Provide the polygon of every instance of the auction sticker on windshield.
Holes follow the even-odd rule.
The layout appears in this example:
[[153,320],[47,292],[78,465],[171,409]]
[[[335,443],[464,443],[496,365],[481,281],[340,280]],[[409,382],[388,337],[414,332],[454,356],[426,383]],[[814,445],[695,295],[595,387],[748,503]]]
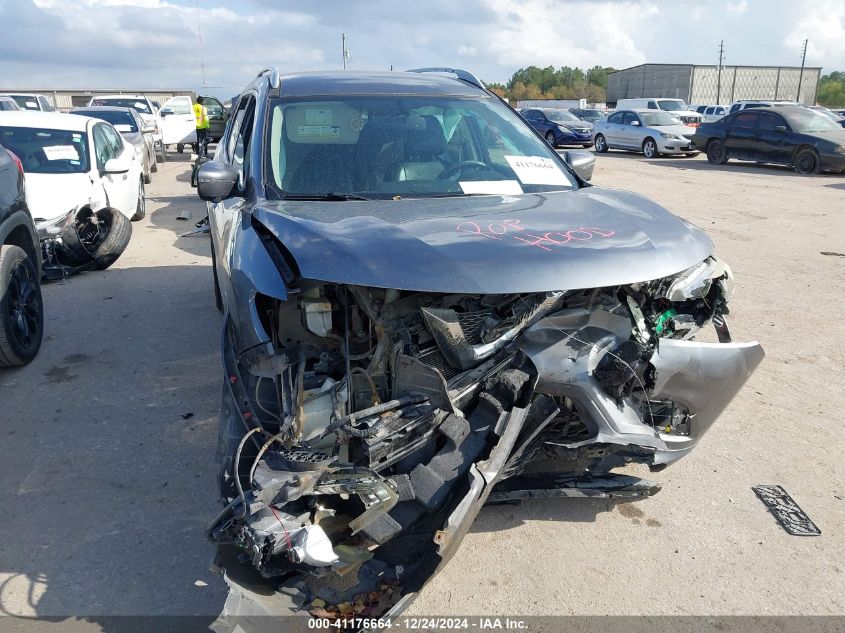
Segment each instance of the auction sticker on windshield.
[[47,159],[51,161],[56,160],[62,160],[79,161],[79,155],[76,148],[72,145],[58,145],[56,146],[46,146],[42,148]]
[[551,158],[535,156],[521,156],[505,155],[504,157],[518,177],[522,184],[553,185],[566,185],[570,184],[560,167]]

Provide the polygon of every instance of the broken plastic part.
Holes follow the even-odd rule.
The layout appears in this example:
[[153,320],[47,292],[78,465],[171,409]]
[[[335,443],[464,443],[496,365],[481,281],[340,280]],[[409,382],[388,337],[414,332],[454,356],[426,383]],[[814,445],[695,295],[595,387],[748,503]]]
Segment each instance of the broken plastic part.
[[296,562],[319,567],[328,567],[340,561],[333,548],[330,540],[323,529],[317,525],[308,525],[295,533],[291,539],[293,544],[292,553]]
[[501,349],[509,342],[516,338],[523,330],[559,306],[565,293],[561,291],[535,296],[533,306],[521,299],[527,309],[521,309],[512,326],[490,343],[470,344],[458,313],[452,309],[426,308],[421,309],[427,324],[431,330],[443,355],[451,366],[464,370],[472,368]]

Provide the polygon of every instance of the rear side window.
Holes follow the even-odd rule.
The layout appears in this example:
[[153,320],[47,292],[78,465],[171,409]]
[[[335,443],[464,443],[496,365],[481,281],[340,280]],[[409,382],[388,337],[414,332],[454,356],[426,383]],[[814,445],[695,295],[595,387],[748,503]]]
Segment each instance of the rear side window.
[[733,127],[746,128],[752,128],[756,127],[757,117],[758,117],[757,113],[751,112],[744,112],[735,116],[732,122]]
[[620,112],[619,113],[615,113],[609,116],[607,120],[608,120],[608,123],[613,123],[617,124],[622,123],[622,121],[624,113]]

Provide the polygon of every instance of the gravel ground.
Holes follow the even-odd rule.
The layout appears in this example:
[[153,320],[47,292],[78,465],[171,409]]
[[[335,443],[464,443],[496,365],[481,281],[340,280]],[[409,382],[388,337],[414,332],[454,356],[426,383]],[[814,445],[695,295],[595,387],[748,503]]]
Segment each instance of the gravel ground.
[[[705,229],[736,273],[737,287],[729,322],[735,340],[760,340],[768,354],[761,367],[692,455],[661,473],[639,473],[659,482],[664,490],[649,500],[622,504],[588,500],[555,500],[485,508],[455,557],[412,606],[411,614],[767,614],[845,614],[845,473],[839,399],[845,392],[845,322],[840,311],[845,290],[845,178],[838,176],[801,177],[784,168],[734,164],[713,168],[702,158],[644,160],[640,155],[600,154],[593,183],[643,193]],[[206,570],[213,554],[202,533],[217,510],[213,460],[220,381],[218,337],[222,320],[213,305],[207,237],[177,237],[193,223],[175,220],[180,211],[191,210],[196,221],[205,213],[188,184],[189,164],[186,156],[170,158],[148,187],[148,218],[136,224],[129,249],[113,268],[45,286],[46,338],[39,357],[27,368],[0,372],[0,509],[0,614],[49,617],[85,616],[91,630],[108,629],[102,616],[150,614],[217,615],[225,595],[222,581]],[[752,493],[751,486],[763,483],[782,484],[822,530],[820,538],[787,536]]]

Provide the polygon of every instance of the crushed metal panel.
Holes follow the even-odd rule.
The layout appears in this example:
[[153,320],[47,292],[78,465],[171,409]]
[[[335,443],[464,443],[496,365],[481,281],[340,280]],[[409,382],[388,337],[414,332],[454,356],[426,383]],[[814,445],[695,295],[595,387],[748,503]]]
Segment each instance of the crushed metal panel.
[[783,487],[776,485],[759,485],[751,488],[755,493],[768,508],[785,530],[790,534],[800,536],[816,536],[821,535],[821,531],[786,491]]

